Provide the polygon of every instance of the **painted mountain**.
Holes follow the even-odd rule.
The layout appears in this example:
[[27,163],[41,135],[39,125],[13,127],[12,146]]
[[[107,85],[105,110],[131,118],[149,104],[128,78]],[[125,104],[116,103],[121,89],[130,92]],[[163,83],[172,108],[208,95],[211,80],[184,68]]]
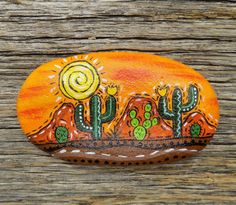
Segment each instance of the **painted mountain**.
[[184,137],[190,137],[188,136],[195,137],[208,137],[213,136],[216,131],[216,126],[215,128],[212,124],[211,126],[206,119],[203,114],[196,112],[188,116],[183,125],[182,129],[182,133]]
[[172,137],[173,135],[172,129],[168,126],[160,116],[157,110],[157,107],[153,99],[144,97],[133,97],[129,102],[124,112],[115,129],[116,132],[120,139],[124,139],[151,140],[159,138],[163,138]]
[[44,127],[37,133],[33,135],[29,136],[30,139],[33,144],[55,143],[64,143],[68,141],[78,140],[82,140],[91,139],[91,134],[87,132],[82,132],[76,128],[75,124],[74,115],[74,107],[72,104],[68,103],[67,104],[63,104],[54,114],[52,119],[49,124],[48,124]]

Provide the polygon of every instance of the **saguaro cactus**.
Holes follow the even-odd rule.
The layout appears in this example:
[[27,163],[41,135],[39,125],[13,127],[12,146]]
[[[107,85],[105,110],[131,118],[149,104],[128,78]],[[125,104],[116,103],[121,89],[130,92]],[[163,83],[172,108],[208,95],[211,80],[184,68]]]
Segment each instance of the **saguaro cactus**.
[[105,123],[111,121],[115,117],[116,113],[116,98],[112,95],[115,95],[117,91],[117,87],[107,87],[107,92],[109,95],[106,100],[106,111],[103,115],[101,112],[101,100],[99,96],[97,95],[92,96],[90,100],[90,125],[85,122],[84,115],[84,106],[83,104],[79,104],[76,108],[75,113],[75,117],[76,127],[80,130],[84,132],[91,132],[94,139],[101,139],[102,137],[102,123]]
[[183,105],[182,97],[182,93],[180,89],[179,88],[175,88],[173,92],[172,99],[172,110],[171,112],[168,108],[168,100],[166,94],[167,89],[159,89],[158,92],[160,96],[158,107],[160,115],[165,119],[174,121],[173,122],[173,127],[174,135],[176,138],[180,138],[182,134],[182,114],[183,112],[187,112],[191,110],[197,105],[198,99],[198,90],[196,86],[192,85],[190,85],[188,92],[188,101],[187,103]]

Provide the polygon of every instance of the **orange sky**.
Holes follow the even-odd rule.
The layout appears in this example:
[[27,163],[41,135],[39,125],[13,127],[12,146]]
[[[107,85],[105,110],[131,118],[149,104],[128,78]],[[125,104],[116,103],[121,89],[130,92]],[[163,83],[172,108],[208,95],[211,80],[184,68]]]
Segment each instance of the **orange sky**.
[[[170,89],[168,93],[171,94],[174,86],[179,86],[185,93],[191,83],[197,84],[200,91],[201,99],[200,104],[192,111],[201,111],[206,117],[211,124],[218,125],[219,109],[215,93],[210,85],[199,73],[184,65],[175,61],[162,57],[147,54],[120,52],[111,52],[109,53],[93,53],[86,55],[79,55],[62,59],[57,59],[45,64],[34,70],[24,83],[18,97],[17,108],[18,118],[25,133],[32,134],[38,131],[50,121],[55,110],[58,109],[63,102],[70,102],[75,105],[79,101],[70,99],[63,95],[59,88],[59,73],[66,65],[74,61],[83,59],[91,63],[98,71],[101,81],[101,86],[99,89],[103,98],[107,96],[104,89],[108,84],[114,84],[119,86],[119,91],[117,95],[119,106],[116,117],[113,121],[117,121],[120,117],[129,99],[137,93],[143,95],[144,93],[149,94],[153,99],[158,99],[158,94],[155,94],[155,88],[161,85],[169,85]],[[85,109],[89,109],[88,104],[88,99],[80,101],[85,104]],[[106,130],[109,123],[103,124]],[[188,100],[185,95],[184,101]],[[188,113],[182,115],[185,117]],[[113,128],[114,122],[111,127]]]

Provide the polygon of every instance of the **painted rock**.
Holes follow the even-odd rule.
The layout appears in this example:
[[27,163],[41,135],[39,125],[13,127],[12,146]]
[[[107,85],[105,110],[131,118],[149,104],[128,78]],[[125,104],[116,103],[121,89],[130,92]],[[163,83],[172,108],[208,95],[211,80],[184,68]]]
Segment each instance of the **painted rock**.
[[42,65],[32,72],[23,85],[18,97],[17,106],[18,117],[22,128],[31,143],[59,158],[72,162],[86,164],[101,164],[120,165],[164,163],[192,156],[204,148],[214,135],[218,123],[219,111],[216,95],[207,80],[197,72],[187,66],[175,61],[162,57],[147,54],[119,52],[109,52],[107,53],[93,53],[86,55],[78,55],[62,59],[58,59]]

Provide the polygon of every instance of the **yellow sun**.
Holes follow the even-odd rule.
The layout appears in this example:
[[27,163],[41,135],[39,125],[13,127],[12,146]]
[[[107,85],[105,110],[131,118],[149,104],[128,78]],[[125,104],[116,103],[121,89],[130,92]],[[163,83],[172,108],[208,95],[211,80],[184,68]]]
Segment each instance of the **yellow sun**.
[[60,74],[59,81],[59,85],[61,90],[63,94],[69,98],[72,98],[78,100],[82,100],[87,98],[91,96],[98,88],[100,83],[100,79],[96,69],[89,63],[86,61],[81,60],[83,61],[78,61],[67,64],[63,69]]

